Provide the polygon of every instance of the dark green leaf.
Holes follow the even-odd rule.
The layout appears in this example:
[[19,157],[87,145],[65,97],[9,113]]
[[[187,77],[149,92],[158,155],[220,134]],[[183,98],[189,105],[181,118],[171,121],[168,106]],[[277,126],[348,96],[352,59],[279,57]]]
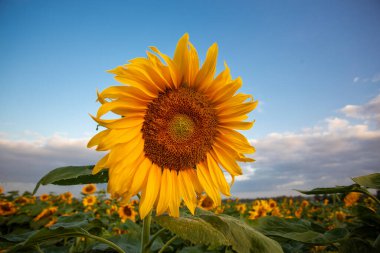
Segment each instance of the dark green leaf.
[[375,173],[364,176],[361,176],[352,178],[353,181],[358,184],[365,187],[370,188],[376,189],[380,189],[380,173]]
[[81,227],[85,226],[89,223],[88,218],[89,220],[89,216],[83,213],[79,213],[71,216],[63,216],[59,217],[56,223],[49,228],[49,229],[54,230],[58,228],[70,228]]
[[108,180],[108,171],[104,170],[100,172],[95,175],[92,174],[93,165],[86,166],[70,166],[58,168],[51,171],[39,180],[34,190],[33,189],[33,194],[36,193],[40,185],[54,184],[59,185],[72,185],[94,183],[106,183]]
[[342,228],[336,228],[332,230],[322,233],[313,230],[311,222],[305,220],[293,219],[286,219],[272,216],[268,216],[257,219],[253,222],[253,226],[263,233],[268,236],[275,236],[305,243],[310,244],[323,245],[327,245],[332,243],[341,241],[347,239],[349,233],[346,229]]
[[308,195],[323,194],[330,194],[343,193],[347,193],[361,189],[360,188],[360,186],[353,184],[354,185],[346,186],[339,186],[327,188],[316,188],[308,191],[300,190],[295,190],[297,191],[304,194]]

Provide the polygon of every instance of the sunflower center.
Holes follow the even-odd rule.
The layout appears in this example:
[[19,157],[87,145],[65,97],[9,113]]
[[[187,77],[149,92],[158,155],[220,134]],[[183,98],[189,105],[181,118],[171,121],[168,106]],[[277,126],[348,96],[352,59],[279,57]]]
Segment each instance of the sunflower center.
[[151,101],[147,108],[142,129],[144,141],[144,151],[147,157],[154,163],[162,168],[167,168],[177,170],[181,170],[194,168],[196,164],[205,159],[207,153],[211,150],[217,131],[217,125],[218,123],[215,111],[212,106],[204,95],[188,87],[182,87],[176,90],[168,90],[160,95],[155,99]]
[[127,216],[131,216],[132,215],[132,211],[131,211],[130,207],[126,206],[124,208],[124,214]]
[[175,116],[174,116],[172,120],[169,123],[169,131],[170,135],[174,140],[179,141],[184,141],[188,139],[192,134],[194,131],[194,123],[190,117],[184,114],[180,114]]

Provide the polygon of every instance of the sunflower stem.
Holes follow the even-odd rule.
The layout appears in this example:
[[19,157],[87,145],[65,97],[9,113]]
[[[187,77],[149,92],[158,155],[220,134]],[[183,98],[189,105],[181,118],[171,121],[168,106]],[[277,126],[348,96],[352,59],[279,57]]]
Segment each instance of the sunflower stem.
[[150,237],[150,232],[151,216],[152,212],[150,211],[147,216],[143,219],[143,227],[141,241],[141,253],[149,253],[150,251],[149,239]]
[[164,246],[162,247],[158,253],[163,253],[168,246],[176,239],[178,238],[178,235],[175,235],[175,236],[170,239],[170,240],[166,242]]

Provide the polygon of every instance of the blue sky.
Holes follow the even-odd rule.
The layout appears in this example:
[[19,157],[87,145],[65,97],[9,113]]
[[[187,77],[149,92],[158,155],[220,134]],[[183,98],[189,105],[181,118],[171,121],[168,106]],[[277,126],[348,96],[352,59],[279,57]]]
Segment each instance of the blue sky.
[[[250,114],[256,121],[255,127],[245,133],[251,139],[264,139],[272,133],[302,132],[306,128],[313,128],[324,124],[327,118],[343,116],[341,109],[348,105],[366,105],[379,94],[380,90],[380,13],[380,1],[153,1],[142,3],[135,1],[78,1],[4,0],[0,3],[0,72],[0,131],[7,142],[48,138],[58,133],[72,139],[87,138],[95,133],[96,125],[87,114],[97,111],[96,91],[117,84],[106,70],[125,63],[132,58],[144,56],[148,46],[154,45],[167,54],[172,55],[177,41],[187,31],[202,60],[208,47],[215,41],[219,46],[219,59],[218,70],[222,69],[224,59],[228,63],[234,77],[241,76],[244,81],[242,91],[251,94],[260,101],[259,109]],[[365,120],[364,124],[377,131],[377,124],[361,117],[350,117],[349,126]]]

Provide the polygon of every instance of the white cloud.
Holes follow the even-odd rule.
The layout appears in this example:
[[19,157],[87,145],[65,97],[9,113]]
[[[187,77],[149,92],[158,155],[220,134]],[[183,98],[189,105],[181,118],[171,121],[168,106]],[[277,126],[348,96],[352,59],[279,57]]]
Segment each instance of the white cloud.
[[370,82],[375,83],[380,82],[380,73],[376,73],[371,77],[362,77],[356,76],[353,78],[353,82],[356,83],[360,82],[362,83],[366,83]]
[[371,120],[375,121],[379,126],[380,124],[380,94],[374,98],[367,103],[363,105],[347,105],[340,110],[347,117],[355,118],[356,119]]

